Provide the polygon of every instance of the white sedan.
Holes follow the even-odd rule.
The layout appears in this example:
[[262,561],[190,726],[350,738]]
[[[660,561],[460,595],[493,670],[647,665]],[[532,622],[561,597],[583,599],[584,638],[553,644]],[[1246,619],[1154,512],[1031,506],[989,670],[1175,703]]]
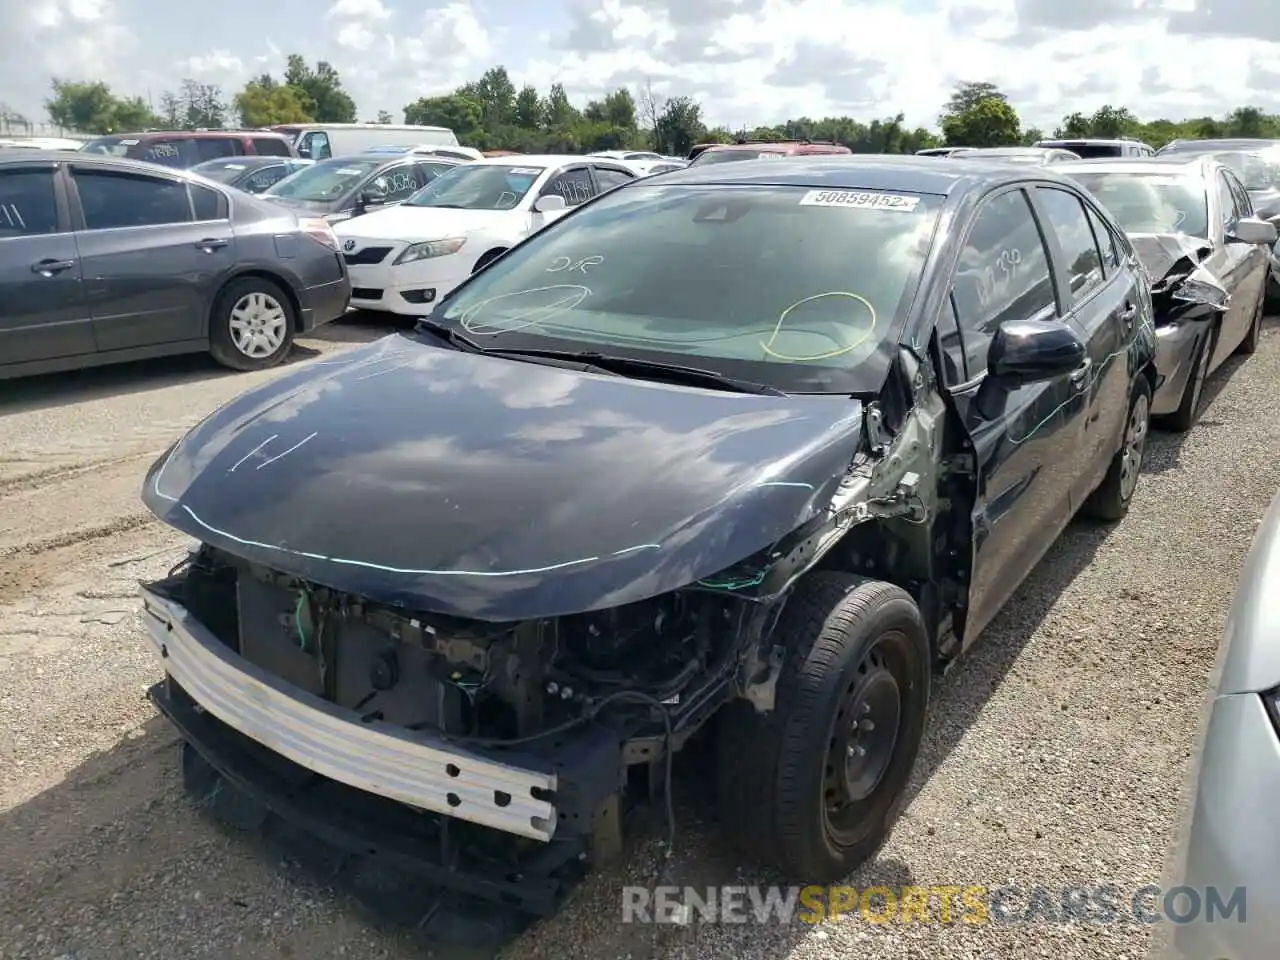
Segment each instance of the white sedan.
[[533,232],[596,195],[635,179],[638,172],[610,158],[557,155],[514,155],[461,164],[445,172],[403,203],[340,223],[335,228],[352,283],[351,308],[421,317],[463,280]]

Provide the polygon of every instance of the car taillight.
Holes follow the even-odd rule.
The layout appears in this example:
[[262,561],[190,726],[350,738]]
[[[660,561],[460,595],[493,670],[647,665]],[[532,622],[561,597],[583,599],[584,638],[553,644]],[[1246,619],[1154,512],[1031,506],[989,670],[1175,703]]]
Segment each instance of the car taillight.
[[299,225],[303,232],[336,252],[340,249],[336,235],[329,224],[324,219],[308,218],[299,218]]

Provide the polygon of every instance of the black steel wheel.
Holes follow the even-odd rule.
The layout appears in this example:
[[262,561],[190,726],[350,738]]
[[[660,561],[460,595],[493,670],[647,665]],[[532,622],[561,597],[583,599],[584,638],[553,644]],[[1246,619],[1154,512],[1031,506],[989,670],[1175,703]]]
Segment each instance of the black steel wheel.
[[770,642],[786,650],[773,710],[763,714],[743,700],[726,707],[718,721],[717,765],[720,808],[728,837],[745,853],[804,883],[831,883],[842,878],[875,854],[888,836],[902,804],[924,731],[931,675],[931,648],[919,609],[910,595],[896,585],[826,570],[803,578],[786,604]]

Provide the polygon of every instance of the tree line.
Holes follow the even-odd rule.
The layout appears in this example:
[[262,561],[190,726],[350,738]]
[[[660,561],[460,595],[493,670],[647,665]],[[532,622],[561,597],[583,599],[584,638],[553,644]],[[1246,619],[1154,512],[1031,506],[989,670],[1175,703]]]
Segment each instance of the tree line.
[[[850,117],[798,117],[775,125],[733,130],[709,122],[699,101],[687,96],[660,97],[648,83],[634,90],[622,87],[577,107],[559,82],[544,94],[530,84],[517,88],[504,66],[493,66],[479,78],[447,94],[420,98],[403,107],[404,123],[448,126],[462,143],[481,149],[526,152],[580,152],[613,149],[651,149],[666,154],[685,155],[694,144],[752,139],[804,139],[834,141],[860,153],[907,153],[939,145],[994,146],[1029,144],[1047,137],[1133,137],[1158,148],[1171,140],[1228,137],[1280,138],[1280,116],[1244,105],[1221,117],[1142,120],[1130,108],[1105,105],[1092,113],[1072,112],[1050,131],[1024,125],[1010,99],[991,82],[960,82],[941,112],[936,129],[907,126],[903,114],[864,121]],[[253,128],[285,123],[357,121],[357,107],[333,65],[323,61],[311,65],[294,53],[279,80],[270,74],[257,75],[229,99],[219,86],[184,78],[177,90],[164,92],[155,105],[139,97],[116,97],[105,82],[74,82],[54,78],[46,108],[51,120],[62,127],[93,134],[161,129],[220,128],[234,124]],[[383,110],[368,122],[393,123],[393,115]]]

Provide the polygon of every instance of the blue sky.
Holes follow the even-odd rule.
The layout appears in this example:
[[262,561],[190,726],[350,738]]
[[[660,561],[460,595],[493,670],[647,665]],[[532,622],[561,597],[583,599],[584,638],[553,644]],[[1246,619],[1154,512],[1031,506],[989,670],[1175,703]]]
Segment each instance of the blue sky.
[[1050,128],[1066,114],[1110,103],[1127,105],[1144,117],[1218,114],[1245,102],[1280,111],[1280,19],[1271,0],[1061,0],[426,0],[222,0],[215,4],[176,4],[169,0],[16,0],[0,4],[0,102],[41,121],[50,77],[104,79],[119,93],[158,97],[186,77],[219,84],[229,96],[262,70],[280,73],[287,52],[334,63],[366,119],[385,108],[399,118],[403,106],[420,96],[445,92],[501,62],[517,83],[532,82],[542,89],[559,79],[578,103],[619,85],[651,87],[657,97],[691,94],[702,102],[706,121],[738,127],[803,115],[848,114],[865,120],[903,111],[911,122],[930,125],[957,80],[990,80],[1008,92],[1026,122]]

